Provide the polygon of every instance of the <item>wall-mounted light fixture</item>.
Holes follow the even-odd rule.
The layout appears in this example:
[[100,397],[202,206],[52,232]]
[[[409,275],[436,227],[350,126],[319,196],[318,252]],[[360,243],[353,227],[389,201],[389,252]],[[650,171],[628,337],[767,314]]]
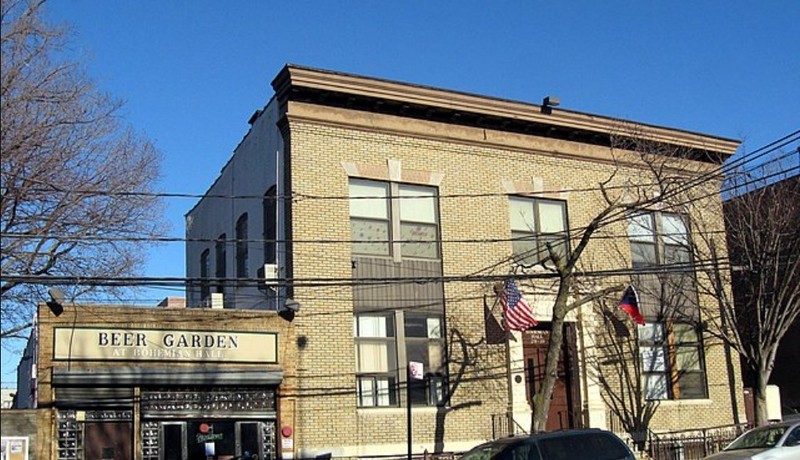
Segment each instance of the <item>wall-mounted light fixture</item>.
[[295,315],[301,308],[301,304],[295,300],[291,298],[286,298],[283,308],[279,310],[279,315],[283,318],[288,321],[292,321],[294,319]]
[[560,105],[560,100],[558,97],[550,96],[546,96],[543,100],[541,108],[541,112],[545,114],[552,114],[552,108]]
[[55,287],[51,287],[48,291],[51,300],[46,303],[55,316],[59,316],[63,313],[64,309],[64,304],[66,301],[66,296],[59,288]]

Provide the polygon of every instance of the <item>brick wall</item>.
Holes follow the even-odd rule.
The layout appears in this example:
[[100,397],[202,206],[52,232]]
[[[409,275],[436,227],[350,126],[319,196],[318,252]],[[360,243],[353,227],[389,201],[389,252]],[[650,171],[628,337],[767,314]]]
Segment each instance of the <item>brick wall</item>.
[[[444,275],[483,274],[508,274],[509,264],[500,263],[511,253],[511,243],[487,240],[510,238],[507,192],[510,186],[530,190],[542,187],[568,202],[569,224],[573,229],[587,224],[604,203],[596,185],[615,174],[612,186],[642,180],[642,168],[628,152],[584,144],[374,114],[290,103],[288,114],[292,161],[293,194],[340,197],[348,196],[348,173],[342,163],[359,165],[359,171],[371,171],[367,177],[380,179],[389,159],[400,163],[402,170],[444,175],[439,186]],[[403,410],[357,409],[355,393],[355,363],[352,330],[352,290],[346,286],[329,287],[297,287],[295,297],[305,306],[295,321],[297,335],[309,337],[307,346],[298,352],[297,444],[311,452],[335,451],[333,455],[381,450],[398,452],[407,438]],[[450,367],[451,376],[458,375],[458,386],[452,401],[452,410],[443,415],[430,408],[416,411],[413,422],[415,450],[433,450],[437,441],[444,442],[444,450],[455,450],[491,436],[491,415],[504,413],[509,405],[503,345],[486,345],[484,339],[483,295],[493,302],[489,282],[449,282],[445,284],[447,326],[461,334],[469,350],[479,360],[459,373],[455,364]],[[691,403],[664,403],[653,423],[663,429],[685,427],[688,419],[705,426],[731,423],[728,383],[721,347],[707,340],[706,353],[710,399]],[[309,241],[350,239],[348,201],[299,199],[293,203],[293,239]],[[348,244],[294,244],[294,276],[301,279],[328,278],[346,279],[352,276],[350,249]],[[583,268],[597,270],[625,267],[630,256],[623,219],[598,234],[618,238],[597,238],[584,255]],[[604,278],[599,284],[625,281],[621,278]],[[488,241],[483,243],[447,243],[454,240]],[[699,172],[709,168],[705,163],[692,165]],[[713,196],[705,200],[712,206],[719,200]],[[456,355],[462,352],[451,343]],[[466,194],[472,197],[447,197]]]

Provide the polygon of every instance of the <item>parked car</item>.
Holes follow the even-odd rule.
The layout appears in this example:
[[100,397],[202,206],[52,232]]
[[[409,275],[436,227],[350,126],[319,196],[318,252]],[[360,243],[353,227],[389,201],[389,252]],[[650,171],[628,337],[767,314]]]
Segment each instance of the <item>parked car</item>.
[[542,433],[526,436],[517,436],[499,439],[479,445],[462,455],[461,460],[635,460],[635,456],[627,446],[613,433],[597,429],[581,429]]
[[707,457],[703,460],[800,460],[800,421],[795,420],[758,427],[748,431],[741,435],[719,453]]

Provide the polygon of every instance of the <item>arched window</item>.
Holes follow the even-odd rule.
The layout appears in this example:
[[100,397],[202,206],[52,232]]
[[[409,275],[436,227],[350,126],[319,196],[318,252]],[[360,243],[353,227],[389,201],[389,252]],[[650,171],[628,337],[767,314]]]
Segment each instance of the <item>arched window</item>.
[[226,234],[222,233],[217,239],[215,246],[215,276],[218,280],[216,287],[216,292],[220,293],[224,292],[224,279],[226,276]]
[[209,296],[210,290],[209,276],[210,260],[210,252],[208,248],[201,253],[200,260],[200,296],[201,300],[205,299]]
[[276,194],[276,188],[273,184],[267,191],[264,196],[263,203],[263,207],[264,251],[264,263],[268,264],[272,264],[276,263],[276,241],[277,217]]
[[243,213],[237,221],[235,230],[236,234],[236,274],[237,278],[248,278],[248,217],[247,213]]

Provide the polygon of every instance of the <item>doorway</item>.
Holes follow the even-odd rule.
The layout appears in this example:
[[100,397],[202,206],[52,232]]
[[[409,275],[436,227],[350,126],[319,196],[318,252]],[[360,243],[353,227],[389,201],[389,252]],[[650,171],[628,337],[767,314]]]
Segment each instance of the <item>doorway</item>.
[[213,419],[195,419],[180,421],[153,421],[145,423],[142,430],[147,434],[143,436],[145,446],[153,444],[154,448],[145,448],[145,457],[160,460],[186,460],[200,458],[218,460],[229,460],[238,459],[257,460],[274,459],[274,421],[241,421]]
[[[567,325],[557,367],[557,378],[551,398],[545,431],[552,431],[578,427],[580,422],[579,417],[575,416],[575,396],[577,392],[575,361],[574,346],[569,346],[574,337]],[[550,323],[542,323],[537,328],[526,331],[522,333],[523,349],[523,357],[525,365],[526,392],[529,402],[533,408],[533,397],[540,391],[545,372],[545,363],[550,334]]]
[[84,429],[85,458],[104,460],[132,460],[132,435],[133,431],[131,422],[85,422]]

